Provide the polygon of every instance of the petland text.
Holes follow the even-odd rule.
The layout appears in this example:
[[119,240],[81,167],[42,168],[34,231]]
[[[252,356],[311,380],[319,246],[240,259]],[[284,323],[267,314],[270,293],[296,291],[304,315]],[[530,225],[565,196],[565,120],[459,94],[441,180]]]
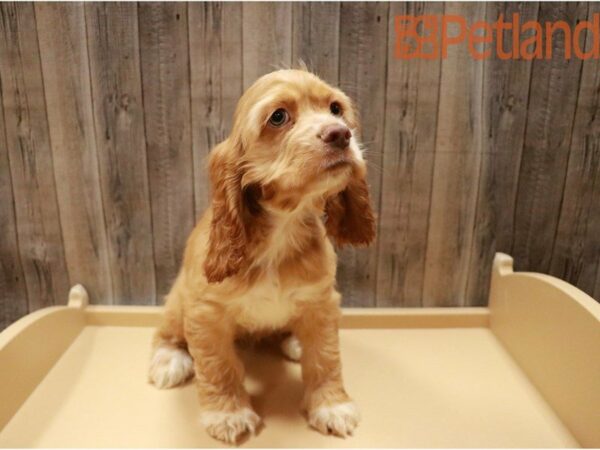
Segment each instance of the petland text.
[[[536,59],[551,59],[554,52],[562,52],[565,59],[578,58],[583,60],[600,58],[600,14],[594,14],[591,21],[582,21],[572,28],[566,21],[546,22],[542,24],[536,21],[528,21],[521,24],[519,13],[514,13],[511,21],[505,21],[502,13],[496,22],[491,23],[480,21],[468,24],[464,17],[456,15],[423,15],[415,16],[403,15],[395,17],[396,42],[395,55],[397,59],[447,59],[449,47],[467,42],[470,55],[477,60],[488,59],[495,52],[500,60],[517,59],[529,60]],[[562,39],[563,45],[553,46],[553,39]],[[512,36],[503,34],[511,32]]]

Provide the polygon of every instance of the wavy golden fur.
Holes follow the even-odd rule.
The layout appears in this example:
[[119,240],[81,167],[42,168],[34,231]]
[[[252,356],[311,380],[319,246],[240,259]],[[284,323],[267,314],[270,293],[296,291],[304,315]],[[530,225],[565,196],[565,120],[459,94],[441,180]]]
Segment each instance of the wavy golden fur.
[[201,419],[208,432],[216,438],[233,443],[243,434],[254,431],[260,422],[242,385],[244,372],[233,342],[241,335],[263,335],[270,332],[287,331],[293,333],[285,348],[301,349],[301,360],[305,391],[304,404],[310,424],[321,431],[344,436],[351,433],[359,420],[358,411],[343,388],[338,341],[338,331],[340,295],[335,288],[336,256],[330,238],[338,245],[368,245],[375,238],[375,222],[366,181],[366,166],[357,140],[358,120],[350,99],[342,92],[304,70],[281,70],[263,76],[244,93],[237,106],[231,135],[211,151],[209,166],[213,202],[189,237],[181,270],[167,298],[164,319],[155,336],[149,379],[158,387],[173,387],[195,374],[202,412]]

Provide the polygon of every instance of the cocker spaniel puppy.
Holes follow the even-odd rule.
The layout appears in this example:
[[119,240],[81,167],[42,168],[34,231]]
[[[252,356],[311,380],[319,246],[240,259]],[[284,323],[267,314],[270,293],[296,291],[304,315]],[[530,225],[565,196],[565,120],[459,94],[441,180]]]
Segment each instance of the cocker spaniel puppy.
[[189,237],[181,269],[167,298],[163,321],[156,333],[149,377],[158,388],[166,388],[181,384],[194,373],[202,412],[201,421],[211,436],[227,442],[236,442],[241,435],[255,430],[260,421],[243,386],[244,369],[236,353],[234,340],[243,334],[258,335],[276,331],[286,331],[294,334],[282,347],[292,357],[300,357],[305,392],[303,405],[311,425],[322,432],[343,436],[351,434],[359,422],[359,412],[343,387],[338,335],[340,295],[335,288],[336,258],[333,245],[368,245],[375,237],[375,222],[365,178],[366,168],[357,139],[358,120],[350,99],[342,92],[304,70],[280,70],[261,77],[244,93],[237,106],[231,135],[210,152],[209,166],[212,189],[212,203]]

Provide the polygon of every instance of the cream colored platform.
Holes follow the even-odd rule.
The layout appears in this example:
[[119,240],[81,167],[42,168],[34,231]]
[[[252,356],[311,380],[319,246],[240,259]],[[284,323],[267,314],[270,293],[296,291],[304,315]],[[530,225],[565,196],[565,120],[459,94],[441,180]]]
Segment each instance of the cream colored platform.
[[[321,435],[308,427],[298,408],[302,391],[299,365],[286,361],[271,348],[241,349],[247,366],[247,386],[257,412],[263,417],[265,426],[241,446],[284,447],[560,447],[600,446],[600,306],[576,289],[550,277],[534,274],[513,274],[508,256],[497,256],[489,309],[361,310],[345,311],[341,340],[346,386],[361,408],[363,420],[354,437],[344,439]],[[87,306],[84,292],[75,290],[70,307],[49,308],[32,314],[0,334],[0,429],[0,447],[193,447],[224,446],[206,435],[198,422],[198,406],[193,384],[161,392],[146,382],[150,340],[161,309],[151,308]]]

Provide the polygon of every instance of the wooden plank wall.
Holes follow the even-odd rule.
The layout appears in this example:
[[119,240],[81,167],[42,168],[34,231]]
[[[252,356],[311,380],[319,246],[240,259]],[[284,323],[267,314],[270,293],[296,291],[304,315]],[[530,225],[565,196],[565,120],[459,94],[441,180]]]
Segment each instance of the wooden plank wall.
[[[70,285],[79,281],[88,288],[95,303],[159,304],[176,274],[187,235],[210,200],[204,162],[211,148],[229,133],[234,107],[243,90],[263,73],[303,61],[319,75],[346,91],[359,106],[370,171],[369,180],[379,219],[379,241],[369,249],[341,251],[338,278],[346,306],[426,306],[485,305],[493,252],[502,250],[515,256],[517,269],[546,272],[564,278],[600,300],[600,68],[598,60],[565,59],[562,33],[556,34],[552,60],[473,60],[464,45],[452,48],[446,59],[401,61],[395,58],[395,16],[403,14],[459,14],[470,22],[521,13],[521,24],[528,20],[564,20],[574,25],[600,11],[594,3],[166,3],[0,3],[0,328],[38,307],[64,303]],[[505,33],[504,43],[510,45],[512,33]]]

